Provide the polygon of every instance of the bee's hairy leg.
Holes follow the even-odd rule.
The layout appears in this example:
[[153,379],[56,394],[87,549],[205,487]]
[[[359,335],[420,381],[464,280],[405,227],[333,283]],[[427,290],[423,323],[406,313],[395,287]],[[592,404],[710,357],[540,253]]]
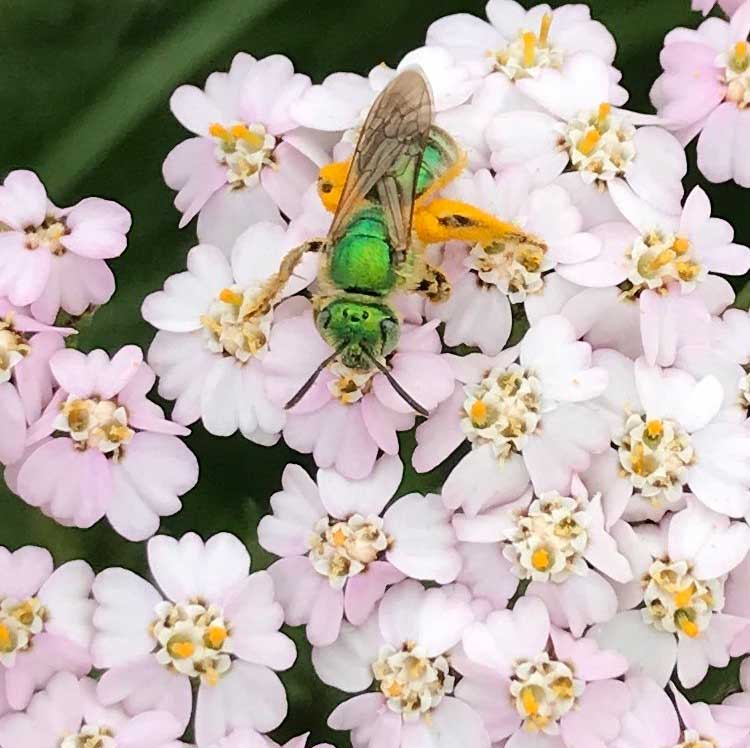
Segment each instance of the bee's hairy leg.
[[423,243],[427,244],[447,242],[453,240],[484,244],[511,239],[523,241],[527,243],[536,244],[537,240],[512,223],[501,220],[472,205],[458,201],[438,197],[414,215],[414,228],[417,235]]
[[321,252],[326,242],[322,240],[314,240],[298,246],[288,252],[282,260],[278,271],[269,277],[256,297],[252,307],[246,310],[245,316],[252,316],[257,313],[265,313],[269,309],[294,273],[295,270],[307,252]]
[[448,299],[451,292],[451,284],[447,277],[440,269],[425,262],[421,266],[417,277],[414,279],[413,290],[427,298],[430,302],[438,303]]

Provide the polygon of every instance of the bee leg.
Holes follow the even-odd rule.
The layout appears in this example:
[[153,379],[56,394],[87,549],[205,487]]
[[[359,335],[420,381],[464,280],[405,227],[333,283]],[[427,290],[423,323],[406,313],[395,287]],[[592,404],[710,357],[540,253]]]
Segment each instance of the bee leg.
[[301,245],[289,251],[282,260],[278,271],[268,278],[263,287],[256,296],[253,305],[245,310],[245,316],[250,317],[258,313],[262,314],[267,312],[294,273],[295,270],[307,252],[320,252],[326,242],[315,240]]
[[430,301],[434,303],[443,302],[449,298],[451,291],[451,286],[450,282],[446,276],[440,269],[425,263],[419,280],[414,290],[424,296]]
[[512,239],[536,245],[540,242],[515,225],[501,220],[469,204],[454,200],[438,198],[414,214],[414,228],[417,235],[424,244],[441,243],[453,240],[486,245],[493,242]]

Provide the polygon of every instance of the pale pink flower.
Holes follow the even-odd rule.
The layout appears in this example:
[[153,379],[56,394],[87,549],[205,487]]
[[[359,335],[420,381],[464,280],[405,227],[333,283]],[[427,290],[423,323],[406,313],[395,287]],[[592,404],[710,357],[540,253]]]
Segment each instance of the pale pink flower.
[[750,715],[746,694],[738,694],[727,698],[721,704],[711,705],[701,702],[689,703],[685,697],[674,685],[670,685],[683,727],[683,740],[686,742],[706,740],[718,745],[733,748],[747,748],[750,744]]
[[[460,587],[424,589],[418,582],[406,580],[386,591],[378,609],[358,628],[344,622],[339,639],[330,646],[313,648],[313,663],[318,676],[327,684],[356,695],[338,706],[329,717],[328,724],[334,729],[351,731],[352,745],[356,748],[388,746],[392,748],[420,748],[427,745],[437,748],[453,748],[462,744],[476,748],[489,748],[490,742],[480,717],[464,700],[453,695],[456,679],[453,659],[465,628],[474,620],[468,591]],[[368,691],[374,683],[376,691]]]
[[171,711],[184,730],[192,710],[192,683],[198,687],[195,720],[196,743],[201,746],[210,745],[235,729],[249,727],[264,733],[277,727],[287,714],[285,689],[274,671],[289,669],[297,656],[293,642],[278,630],[283,622],[283,610],[274,597],[273,581],[265,570],[250,574],[250,557],[244,545],[235,536],[220,532],[204,543],[195,533],[188,533],[179,540],[163,536],[153,538],[147,543],[149,567],[159,589],[129,571],[119,568],[108,569],[97,576],[93,590],[98,606],[94,617],[95,633],[91,649],[95,667],[107,670],[99,682],[98,695],[104,704],[122,703],[128,714],[153,708]]
[[96,682],[90,678],[78,679],[70,673],[60,673],[51,680],[44,691],[36,694],[24,713],[9,715],[0,720],[0,744],[5,748],[76,748],[82,746],[100,746],[104,748],[178,748],[184,745],[176,740],[183,731],[173,715],[163,711],[148,711],[132,716],[117,707],[103,705],[96,695]]
[[57,351],[65,347],[64,336],[74,332],[69,329],[52,327],[39,322],[31,316],[27,309],[15,307],[4,299],[0,299],[0,411],[3,415],[3,427],[0,431],[0,464],[11,464],[22,456],[26,437],[27,425],[37,420],[53,396],[53,380],[49,365],[50,358]]
[[[731,286],[721,275],[709,274],[686,296],[676,287],[673,292],[651,294],[647,297],[649,306],[648,319],[658,321],[659,327],[649,326],[642,335],[642,307],[639,301],[617,286],[587,288],[567,281],[558,272],[546,279],[545,293],[528,298],[525,307],[528,319],[533,324],[549,315],[560,314],[573,324],[577,335],[595,348],[611,348],[632,359],[645,356],[644,337],[648,338],[649,351],[659,365],[672,365],[679,350],[685,346],[708,345],[711,339],[712,315],[721,315],[734,300],[735,295]],[[601,237],[605,246],[602,256],[606,258],[611,252],[608,246],[612,240],[620,251],[623,245],[621,234],[622,225],[609,225],[613,230],[610,237],[607,226],[593,231]],[[659,332],[663,323],[666,333]]]
[[375,98],[398,73],[410,67],[418,67],[428,80],[431,90],[436,124],[446,129],[466,151],[471,165],[476,168],[489,166],[489,153],[484,136],[484,130],[493,115],[512,106],[515,99],[508,81],[483,81],[484,66],[465,61],[457,61],[448,50],[436,47],[421,47],[406,54],[394,70],[383,63],[373,68],[367,77],[351,73],[335,73],[328,76],[320,85],[313,85],[293,107],[293,115],[303,125],[339,140],[333,150],[334,158],[341,160],[350,156],[361,126]]
[[[265,391],[262,365],[275,309],[248,315],[245,310],[251,308],[258,293],[296,241],[279,225],[261,222],[250,227],[237,239],[229,262],[219,248],[209,245],[198,245],[189,252],[186,272],[167,278],[163,290],[147,296],[142,305],[143,318],[159,329],[149,349],[148,360],[159,377],[159,395],[176,401],[172,416],[178,423],[189,425],[200,419],[209,433],[225,437],[238,430],[251,441],[267,445],[275,443],[286,419],[283,409],[269,401]],[[311,281],[316,270],[304,262],[281,293],[282,297],[294,294]]]
[[91,666],[89,648],[93,632],[92,619],[94,603],[89,598],[94,575],[89,565],[81,560],[67,562],[54,570],[52,556],[45,548],[25,546],[13,553],[0,546],[0,712],[25,709],[35,690],[44,686],[56,672],[67,671],[79,676],[87,674]]
[[616,679],[627,670],[627,660],[613,652],[601,650],[591,641],[574,637],[552,625],[543,602],[537,598],[525,596],[518,601],[513,609],[490,613],[485,622],[469,625],[463,635],[463,646],[468,658],[463,677],[456,687],[456,695],[470,704],[482,717],[493,744],[505,740],[507,748],[534,748],[541,745],[553,748],[575,748],[580,745],[605,745],[616,737],[620,729],[620,719],[629,707],[629,693],[625,684]]
[[419,473],[431,470],[468,440],[472,447],[446,479],[442,493],[446,506],[454,509],[462,506],[465,512],[472,515],[496,496],[501,503],[518,498],[530,480],[538,493],[551,490],[568,491],[573,472],[581,472],[589,466],[592,454],[606,449],[609,439],[607,424],[588,404],[607,388],[607,373],[591,364],[591,346],[577,340],[571,324],[561,316],[549,316],[530,328],[520,344],[492,358],[478,354],[461,357],[449,356],[457,381],[453,394],[417,429],[417,447],[413,455],[413,465]]
[[730,726],[745,728],[745,736],[743,741],[735,744],[737,748],[750,748],[750,659],[745,659],[742,663],[740,669],[740,683],[742,690],[725,698],[722,704],[710,707],[711,714],[717,721]]
[[514,503],[485,506],[476,516],[455,514],[454,525],[458,539],[470,542],[500,544],[506,562],[502,573],[529,582],[526,593],[544,600],[553,623],[558,627],[570,629],[575,636],[581,636],[589,625],[608,621],[617,612],[617,597],[609,579],[624,583],[633,578],[629,562],[618,550],[616,542],[606,529],[600,494],[591,495],[578,477],[574,475],[570,490],[563,495],[557,491],[546,492],[534,498],[528,490]]
[[[394,70],[383,63],[373,68],[367,77],[349,73],[335,73],[327,77],[322,83],[311,86],[291,107],[291,113],[302,126],[328,132],[345,132],[359,127],[378,93],[401,71],[410,67],[418,67],[428,80],[432,92],[434,109],[439,114],[465,103],[479,86],[484,71],[474,65],[458,61],[447,50],[433,47],[421,47],[406,54]],[[348,136],[351,148],[354,139]]]
[[[210,748],[306,748],[309,733],[303,734],[291,739],[282,746],[271,739],[267,736],[252,729],[248,728],[235,731],[215,744]],[[334,748],[329,743],[309,747],[312,748]]]
[[445,302],[427,305],[427,316],[445,321],[444,342],[450,346],[465,344],[478,346],[486,355],[498,355],[508,340],[512,325],[512,304],[524,303],[530,297],[544,293],[548,271],[561,267],[575,268],[577,263],[593,263],[602,246],[593,235],[581,232],[581,218],[565,190],[557,184],[534,188],[530,173],[521,167],[514,167],[493,178],[489,171],[483,170],[453,182],[442,193],[442,197],[463,201],[479,208],[503,221],[511,223],[532,236],[535,244],[514,240],[470,246],[454,241],[444,245],[441,269],[447,274],[452,286],[450,298]]
[[[750,552],[741,563],[735,568],[726,583],[726,599],[725,612],[745,620],[749,623],[736,637],[732,643],[730,651],[731,656],[736,657],[750,653],[750,596],[747,595],[748,585],[750,585]],[[744,691],[750,691],[750,659],[743,664],[742,678]]]
[[750,378],[747,373],[747,368],[750,363],[750,314],[739,309],[728,309],[721,318],[712,317],[708,339],[703,342],[683,345],[678,349],[675,361],[676,366],[698,378],[707,375],[715,376],[721,384],[724,396],[722,406],[729,420],[743,421],[747,416],[750,405]]
[[494,118],[487,129],[487,137],[492,153],[492,165],[497,171],[519,163],[530,169],[543,184],[568,170],[577,171],[579,188],[593,194],[614,181],[625,180],[640,197],[667,213],[679,213],[683,190],[681,180],[688,168],[681,144],[670,132],[651,124],[659,120],[651,116],[637,114],[613,107],[607,66],[598,58],[589,54],[578,54],[567,60],[559,71],[547,68],[536,78],[521,79],[516,85],[545,111],[503,112]]
[[[717,4],[717,0],[691,0],[691,6],[693,10],[700,11],[706,16],[713,8]],[[726,13],[730,15],[736,11],[742,4],[744,0],[718,0],[718,4]]]
[[637,675],[628,677],[625,682],[630,692],[630,705],[627,712],[620,717],[620,733],[613,742],[609,743],[610,748],[672,748],[676,746],[719,746],[731,748],[746,748],[745,738],[750,730],[750,718],[747,711],[728,705],[734,699],[730,696],[722,705],[708,705],[702,702],[690,703],[673,685],[671,688],[677,708],[662,687],[646,676]]
[[[397,433],[412,428],[416,413],[400,396],[382,374],[376,371],[364,374],[350,370],[336,361],[327,367],[301,401],[288,412],[283,434],[287,445],[303,453],[312,453],[317,465],[324,468],[332,467],[348,478],[357,479],[365,477],[372,471],[379,450],[393,456],[399,452]],[[263,361],[268,395],[271,401],[282,407],[292,398],[321,363],[332,355],[333,350],[321,337],[315,326],[311,307],[308,303],[302,313],[279,320],[272,328],[268,352]],[[392,375],[410,396],[430,412],[449,396],[454,382],[450,367],[442,353],[436,320],[423,325],[402,323],[398,347],[385,361]]]
[[609,387],[595,405],[609,422],[614,447],[593,459],[590,472],[583,475],[588,486],[603,493],[607,516],[612,521],[621,515],[630,502],[643,508],[629,520],[659,518],[639,513],[648,506],[662,513],[681,499],[684,492],[689,491],[708,508],[731,517],[743,517],[750,509],[750,433],[743,423],[744,417],[740,412],[723,409],[724,393],[720,382],[715,376],[708,374],[697,379],[682,369],[651,367],[642,358],[634,362],[612,349],[594,352],[593,361],[609,373]]
[[72,349],[59,350],[50,360],[51,371],[59,388],[39,420],[29,428],[26,453],[14,468],[10,487],[25,501],[64,525],[86,528],[91,526],[105,515],[116,531],[130,540],[143,540],[157,531],[160,517],[175,514],[181,507],[180,497],[194,486],[198,477],[198,464],[194,455],[176,435],[187,435],[189,429],[165,419],[162,409],[146,397],[155,382],[154,372],[143,362],[140,348],[126,345],[111,358],[101,349],[85,354]]
[[384,456],[379,460],[370,476],[360,480],[350,480],[331,470],[319,469],[316,483],[298,465],[287,465],[282,478],[283,489],[271,498],[273,514],[263,518],[258,527],[258,540],[263,548],[283,557],[269,568],[279,601],[284,607],[287,623],[293,625],[307,624],[306,636],[313,645],[326,646],[338,637],[343,617],[355,626],[365,622],[389,585],[408,577],[446,584],[455,580],[461,565],[451,521],[452,512],[444,507],[439,496],[410,493],[389,504],[403,478],[403,466],[397,456]]
[[0,294],[17,306],[30,306],[32,315],[43,322],[52,323],[61,308],[72,316],[82,315],[90,306],[100,305],[110,300],[115,288],[114,278],[105,261],[119,256],[125,249],[131,222],[130,213],[118,203],[98,198],[86,198],[70,208],[58,208],[49,201],[45,188],[37,176],[31,171],[19,170],[9,173],[0,189],[0,223],[8,228],[0,233]]
[[730,21],[714,18],[706,19],[697,30],[678,27],[667,34],[660,58],[664,72],[656,81],[651,91],[651,100],[668,127],[673,131],[684,146],[699,134],[697,150],[699,169],[710,182],[724,182],[732,179],[744,188],[750,186],[750,157],[740,143],[750,124],[750,45],[747,40],[750,29],[750,2],[732,3],[736,10]]
[[611,621],[595,626],[590,633],[601,645],[619,651],[628,659],[633,673],[643,672],[664,687],[676,665],[678,679],[685,688],[692,688],[704,678],[709,666],[723,667],[728,664],[733,641],[750,622],[746,618],[726,613],[731,593],[727,580],[747,555],[750,545],[750,529],[744,522],[735,522],[706,508],[689,495],[686,509],[665,517],[658,526],[648,523],[633,527],[621,522],[611,530],[621,551],[630,561],[635,577],[632,582],[616,585],[621,611]]
[[253,223],[264,220],[278,220],[280,210],[291,218],[299,211],[299,197],[305,187],[316,180],[319,166],[330,159],[318,135],[300,128],[291,113],[293,106],[310,86],[310,79],[305,75],[295,73],[291,62],[284,56],[274,55],[258,60],[244,52],[234,56],[229,73],[217,72],[210,75],[203,89],[187,85],[180,86],[172,95],[170,103],[173,114],[194,136],[180,143],[168,155],[163,166],[163,176],[168,185],[178,191],[174,205],[182,213],[181,228],[199,213],[198,230],[201,241],[231,247],[232,240]]
[[537,5],[527,9],[512,0],[489,0],[485,8],[488,21],[466,13],[450,15],[433,22],[427,30],[427,45],[446,48],[459,60],[472,61],[490,71],[500,72],[511,81],[538,76],[546,68],[559,69],[569,57],[580,52],[590,52],[609,66],[613,82],[620,81],[621,74],[612,67],[616,51],[616,41],[604,25],[591,19],[590,10],[585,4],[564,5],[555,9],[546,4]]
[[[669,215],[656,210],[636,195],[624,183],[617,181],[610,186],[610,195],[628,223],[605,223],[591,232],[602,241],[603,251],[587,262],[559,267],[559,274],[578,285],[602,287],[628,285],[622,296],[637,303],[640,313],[640,330],[646,359],[652,364],[671,365],[674,361],[678,338],[688,319],[695,336],[703,334],[710,323],[710,316],[704,302],[706,295],[697,296],[692,293],[709,278],[709,274],[741,275],[750,270],[750,248],[733,243],[734,231],[728,222],[711,216],[711,206],[708,196],[700,187],[695,187],[686,200],[681,215]],[[716,277],[707,291],[723,297],[733,298],[728,282]],[[718,285],[723,285],[726,289],[717,294]]]

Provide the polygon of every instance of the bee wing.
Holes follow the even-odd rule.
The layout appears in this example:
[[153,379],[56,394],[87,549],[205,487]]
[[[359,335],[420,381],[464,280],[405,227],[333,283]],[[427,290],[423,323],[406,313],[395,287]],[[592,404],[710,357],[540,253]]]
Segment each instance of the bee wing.
[[421,73],[413,69],[407,69],[390,82],[374,102],[363,125],[329,235],[329,243],[335,242],[344,232],[353,210],[376,187],[385,213],[391,239],[395,247],[405,247],[409,241],[416,183],[422,156],[428,137],[432,120],[432,104],[429,86]]

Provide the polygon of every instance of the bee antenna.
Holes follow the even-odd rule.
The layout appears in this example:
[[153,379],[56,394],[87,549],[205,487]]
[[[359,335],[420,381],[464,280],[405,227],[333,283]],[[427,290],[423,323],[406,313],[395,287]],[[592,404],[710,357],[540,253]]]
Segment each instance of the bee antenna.
[[321,373],[330,363],[334,361],[347,346],[350,341],[346,341],[335,350],[330,356],[323,360],[292,398],[285,404],[284,409],[289,410],[298,404],[304,397],[314,384]]
[[393,376],[386,366],[385,366],[366,348],[362,345],[362,349],[367,357],[378,370],[382,374],[383,374],[396,392],[405,402],[422,416],[426,417],[430,414],[427,409],[416,401],[398,382]]

